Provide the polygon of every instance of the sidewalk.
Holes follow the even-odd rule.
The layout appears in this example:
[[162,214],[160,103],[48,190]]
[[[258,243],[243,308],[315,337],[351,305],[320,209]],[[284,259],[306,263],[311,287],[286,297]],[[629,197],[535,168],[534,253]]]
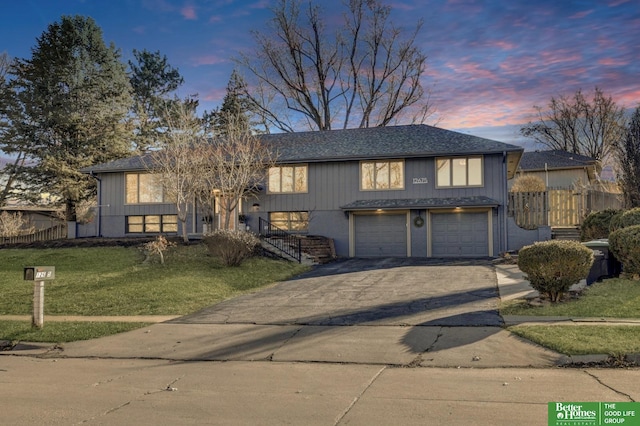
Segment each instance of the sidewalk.
[[[271,323],[259,324],[248,322],[190,324],[185,322],[169,322],[174,316],[92,317],[60,316],[46,316],[44,321],[100,321],[145,322],[151,325],[129,332],[97,339],[67,343],[53,346],[49,344],[20,344],[4,354],[75,358],[156,359],[179,361],[207,360],[212,361],[244,361],[309,362],[405,366],[490,368],[503,367],[546,367],[578,362],[597,362],[606,359],[606,355],[569,357],[541,347],[514,335],[498,324],[489,326],[449,326],[445,324],[364,324],[351,326]],[[506,300],[522,297],[533,297],[537,294],[529,285],[516,265],[496,265],[495,269],[500,298]],[[552,317],[518,317],[506,316],[504,320],[505,325],[544,323],[548,325],[640,325],[640,320]],[[29,321],[31,317],[4,317],[0,319],[19,319]],[[493,300],[487,308],[496,309]]]

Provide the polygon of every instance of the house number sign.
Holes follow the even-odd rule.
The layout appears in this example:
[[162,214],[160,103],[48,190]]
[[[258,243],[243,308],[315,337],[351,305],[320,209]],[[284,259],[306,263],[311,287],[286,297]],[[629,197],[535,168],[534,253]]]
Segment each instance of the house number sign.
[[412,184],[428,184],[428,180],[426,177],[423,177],[419,178],[413,178]]

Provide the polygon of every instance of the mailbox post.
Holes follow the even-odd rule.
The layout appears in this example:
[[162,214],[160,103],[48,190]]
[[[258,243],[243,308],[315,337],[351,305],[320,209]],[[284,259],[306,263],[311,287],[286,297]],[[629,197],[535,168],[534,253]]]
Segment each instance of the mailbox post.
[[55,266],[33,266],[33,267],[24,267],[24,280],[29,281],[34,281],[33,309],[32,326],[40,329],[43,327],[44,319],[44,287],[45,281],[51,281],[55,279]]

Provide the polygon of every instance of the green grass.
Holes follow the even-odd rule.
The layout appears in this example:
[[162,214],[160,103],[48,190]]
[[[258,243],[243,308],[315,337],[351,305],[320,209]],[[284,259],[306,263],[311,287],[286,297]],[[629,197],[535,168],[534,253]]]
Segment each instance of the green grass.
[[224,267],[214,258],[210,257],[204,245],[177,246],[166,254],[165,266],[158,263],[143,263],[144,257],[137,248],[113,247],[39,249],[0,249],[0,315],[32,315],[33,282],[23,281],[23,267],[28,266],[56,266],[56,279],[45,284],[44,310],[45,324],[42,330],[32,329],[30,322],[0,321],[0,340],[43,342],[65,342],[95,338],[143,327],[144,323],[48,322],[47,315],[110,316],[151,315],[185,315],[232,297],[258,290],[275,282],[285,280],[306,271],[308,267],[289,262],[256,257],[247,260],[239,267]]
[[531,306],[524,300],[509,301],[501,304],[500,310],[502,315],[537,316],[558,316],[581,317],[614,318],[640,318],[640,282],[618,278],[603,281],[589,286],[577,300],[539,306]]
[[[532,306],[525,300],[509,301],[501,304],[500,311],[502,315],[531,316],[549,316],[599,318],[640,318],[640,282],[617,278],[602,281],[589,286],[578,299],[540,306]],[[507,328],[508,330],[526,339],[565,355],[604,354],[615,356],[640,352],[640,326],[584,325],[529,325],[523,324]]]
[[32,328],[30,322],[16,321],[0,321],[0,339],[11,341],[44,342],[54,343],[75,341],[92,339],[133,330],[149,325],[148,323],[100,322],[45,322],[43,329],[38,329]]
[[634,353],[640,353],[640,326],[610,326],[604,325],[596,326],[574,325],[551,325],[547,326],[537,325],[518,325],[507,328],[510,332],[560,353],[568,355],[605,354],[616,356]]
[[232,297],[255,290],[275,282],[285,280],[304,271],[306,267],[293,263],[257,257],[247,260],[239,267],[225,267],[209,256],[203,245],[177,246],[167,256],[165,266],[155,263],[143,264],[143,257],[138,249],[117,247],[38,249],[4,249],[0,250],[0,314],[32,315],[33,282],[23,281],[23,266],[56,266],[56,279],[45,284],[44,315],[183,315]]

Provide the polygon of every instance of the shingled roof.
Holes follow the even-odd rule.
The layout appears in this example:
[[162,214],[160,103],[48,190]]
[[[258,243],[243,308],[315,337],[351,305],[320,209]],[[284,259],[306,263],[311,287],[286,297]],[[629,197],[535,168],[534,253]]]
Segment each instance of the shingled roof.
[[520,164],[520,169],[524,171],[529,171],[551,169],[560,169],[577,168],[592,167],[596,164],[596,160],[590,157],[559,150],[548,150],[544,151],[524,152]]
[[[408,125],[353,129],[289,133],[262,135],[261,139],[278,154],[278,162],[284,163],[320,162],[385,158],[400,158],[427,157],[447,155],[468,155],[498,153],[506,152],[510,154],[510,172],[515,172],[515,167],[524,148],[518,146],[426,125]],[[140,157],[132,157],[87,168],[83,171],[96,173],[140,170],[144,169],[144,163]]]

